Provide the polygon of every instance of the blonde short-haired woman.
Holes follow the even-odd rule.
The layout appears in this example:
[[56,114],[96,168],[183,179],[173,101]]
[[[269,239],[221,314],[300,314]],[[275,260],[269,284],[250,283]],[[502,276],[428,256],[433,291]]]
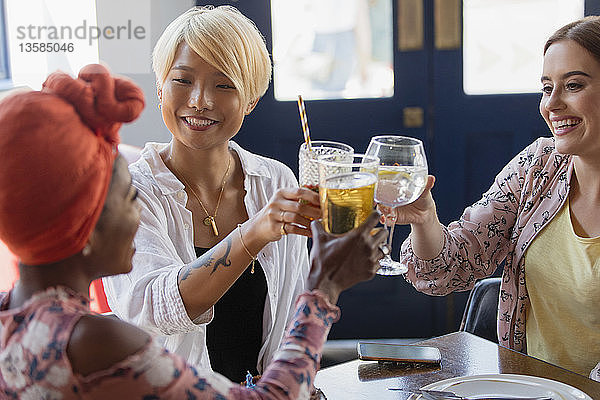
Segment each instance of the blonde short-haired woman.
[[[282,163],[248,152],[231,140],[267,89],[271,74],[271,64],[264,40],[254,23],[232,6],[192,8],[173,21],[166,29],[154,47],[153,64],[163,119],[173,138],[168,144],[147,143],[139,161],[129,167],[142,207],[140,228],[135,238],[136,252],[131,273],[104,280],[109,305],[118,316],[158,335],[167,348],[183,356],[194,365],[205,367],[212,365],[213,369],[236,381],[242,380],[247,372],[260,373],[281,343],[286,325],[292,316],[294,300],[304,289],[309,270],[306,236],[310,236],[309,220],[320,216],[317,194],[299,187],[292,171]],[[211,248],[235,230],[241,241],[232,241],[231,246],[242,246],[249,257],[244,265],[230,265],[223,259],[215,259]]]

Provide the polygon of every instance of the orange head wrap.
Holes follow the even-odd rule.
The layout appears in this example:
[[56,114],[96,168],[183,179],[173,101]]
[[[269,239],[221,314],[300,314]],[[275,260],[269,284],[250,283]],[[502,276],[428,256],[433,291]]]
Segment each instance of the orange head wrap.
[[0,102],[0,209],[0,239],[27,265],[45,264],[61,260],[81,251],[94,228],[104,205],[119,141],[119,129],[122,122],[129,122],[137,118],[144,106],[143,91],[129,80],[112,77],[107,69],[100,65],[88,65],[81,70],[77,80],[62,72],[50,74],[40,91],[22,92],[9,96]]

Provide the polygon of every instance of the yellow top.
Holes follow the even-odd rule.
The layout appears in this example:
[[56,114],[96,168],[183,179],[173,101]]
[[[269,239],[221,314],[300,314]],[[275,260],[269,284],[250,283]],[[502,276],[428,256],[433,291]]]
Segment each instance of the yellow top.
[[584,238],[575,234],[570,216],[568,200],[555,217],[532,242],[525,255],[525,273],[527,290],[530,298],[530,306],[527,311],[526,330],[527,354],[587,376],[600,359],[600,237]]

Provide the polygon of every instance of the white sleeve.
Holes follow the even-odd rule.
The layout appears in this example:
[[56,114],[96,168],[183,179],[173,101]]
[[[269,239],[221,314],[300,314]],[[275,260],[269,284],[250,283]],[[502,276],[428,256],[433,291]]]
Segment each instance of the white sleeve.
[[[290,247],[291,251],[286,254],[286,268],[298,268],[298,276],[295,287],[290,297],[291,301],[289,307],[289,320],[291,320],[295,311],[295,299],[307,289],[307,282],[310,269],[310,264],[308,248],[308,241],[306,237],[302,236],[294,235],[294,242]],[[287,166],[282,173],[282,179],[284,182],[285,187],[298,187],[299,185],[295,175]]]
[[118,317],[134,324],[154,334],[168,335],[198,330],[199,324],[208,323],[212,319],[213,307],[193,321],[189,318],[178,288],[178,273],[186,265],[178,254],[167,229],[167,218],[173,217],[164,208],[153,193],[151,187],[144,187],[136,184],[141,211],[140,225],[134,240],[136,249],[133,259],[133,270],[129,273],[102,278],[109,306]]

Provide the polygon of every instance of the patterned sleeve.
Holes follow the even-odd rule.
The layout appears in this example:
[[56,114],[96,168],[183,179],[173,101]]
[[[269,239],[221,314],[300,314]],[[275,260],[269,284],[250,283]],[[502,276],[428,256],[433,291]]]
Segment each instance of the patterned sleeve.
[[299,296],[295,315],[288,327],[288,331],[280,349],[254,388],[247,388],[237,383],[233,383],[218,373],[207,371],[198,371],[184,362],[182,358],[163,349],[154,342],[149,342],[143,349],[107,371],[103,371],[83,378],[81,389],[86,398],[121,398],[151,400],[156,399],[279,399],[308,399],[318,367],[323,345],[333,323],[339,319],[339,308],[329,303],[324,295],[316,291]]
[[408,265],[408,271],[405,276],[417,290],[434,295],[445,295],[453,291],[471,289],[477,280],[492,274],[507,256],[515,222],[517,218],[524,186],[529,184],[526,178],[531,167],[543,162],[543,157],[539,156],[540,152],[544,153],[542,140],[538,139],[512,159],[496,177],[490,188],[483,195],[481,199],[466,209],[459,220],[451,223],[448,227],[442,226],[444,237],[444,247],[438,256],[430,260],[419,259],[413,252],[410,235],[402,245],[400,261]]

